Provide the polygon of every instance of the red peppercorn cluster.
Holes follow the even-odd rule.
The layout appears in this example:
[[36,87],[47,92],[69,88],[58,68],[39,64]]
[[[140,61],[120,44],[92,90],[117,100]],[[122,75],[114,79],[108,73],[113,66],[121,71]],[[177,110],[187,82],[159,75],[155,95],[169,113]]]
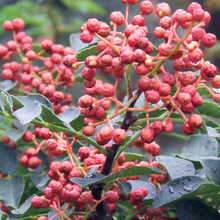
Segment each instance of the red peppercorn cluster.
[[[57,85],[72,87],[74,83],[75,79],[73,75],[74,71],[72,68],[67,68],[68,64],[65,59],[63,59],[64,56],[71,57],[72,62],[76,62],[75,53],[71,47],[65,47],[59,44],[54,44],[49,40],[43,40],[37,49],[32,38],[26,34],[26,32],[21,30],[25,27],[24,20],[17,18],[12,21],[5,21],[3,25],[5,31],[13,31],[13,40],[9,40],[5,46],[0,44],[0,59],[7,61],[3,66],[3,70],[1,75],[4,80],[18,81],[19,89],[29,93],[33,92],[37,92],[42,94],[52,102],[55,112],[58,113],[63,111],[67,108],[65,106],[70,104],[72,101],[72,95],[67,93],[67,94],[57,90]],[[11,61],[11,58],[13,58],[14,54],[18,54],[20,58],[20,63],[16,61]],[[42,67],[37,65],[36,64],[38,60],[43,63]]]
[[[98,166],[97,173],[101,175],[108,161],[108,154],[104,155],[94,146],[101,145],[108,153],[112,153],[120,144],[123,148],[129,132],[134,132],[129,128],[130,124],[140,131],[140,135],[129,145],[138,148],[143,148],[149,156],[149,162],[145,161],[126,160],[125,153],[121,153],[110,168],[109,174],[114,174],[134,166],[159,168],[165,174],[152,174],[148,181],[157,187],[168,180],[168,176],[160,165],[153,157],[158,155],[161,147],[155,141],[156,137],[163,132],[170,133],[174,130],[174,123],[171,119],[172,114],[178,114],[178,119],[182,121],[182,128],[185,133],[190,135],[195,133],[197,128],[201,127],[203,123],[202,117],[193,111],[203,105],[203,99],[197,90],[198,87],[203,87],[210,93],[210,97],[216,102],[220,102],[220,93],[212,89],[220,89],[220,77],[214,64],[204,60],[202,49],[213,47],[217,41],[215,35],[206,32],[203,28],[209,22],[211,17],[209,13],[203,10],[200,4],[194,2],[190,4],[187,11],[180,9],[171,14],[169,3],[158,3],[155,8],[149,0],[140,1],[140,13],[128,20],[128,9],[133,5],[139,3],[139,0],[120,0],[127,6],[125,15],[119,11],[112,12],[110,16],[110,25],[95,18],[89,19],[81,28],[80,40],[85,43],[91,43],[95,37],[99,39],[97,45],[98,55],[90,55],[83,61],[77,61],[77,57],[72,48],[54,44],[49,39],[41,42],[40,51],[36,51],[32,38],[23,31],[25,25],[22,19],[17,18],[12,21],[5,21],[3,26],[5,31],[13,31],[13,40],[8,41],[6,45],[0,45],[0,59],[7,62],[3,65],[2,78],[6,80],[17,81],[18,90],[22,90],[26,93],[39,93],[49,99],[53,106],[54,112],[58,115],[68,108],[72,101],[72,95],[58,90],[58,86],[72,87],[75,80],[74,71],[82,66],[81,75],[84,81],[85,94],[79,98],[76,106],[83,117],[83,128],[78,131],[76,137],[70,136],[62,132],[54,132],[45,127],[36,126],[23,134],[23,141],[34,143],[35,147],[28,148],[19,161],[24,168],[36,169],[42,162],[37,155],[41,149],[50,157],[50,167],[48,174],[51,180],[41,196],[35,196],[31,201],[32,206],[36,208],[51,208],[59,211],[58,215],[64,215],[65,211],[59,208],[66,204],[68,208],[74,206],[76,211],[86,212],[98,203],[105,202],[112,215],[116,210],[115,203],[119,200],[127,200],[138,209],[143,208],[143,202],[149,191],[146,187],[140,187],[125,195],[120,192],[118,184],[130,180],[139,180],[139,176],[135,175],[119,179],[107,188],[102,188],[103,195],[99,202],[93,195],[95,189],[87,187],[86,189],[70,180],[74,178],[83,178],[93,167]],[[170,219],[166,214],[166,210],[162,208],[152,210],[148,208],[132,219]],[[159,25],[153,31],[153,36],[163,42],[155,46],[148,37],[149,32],[146,16],[155,13],[159,18]],[[126,78],[127,96],[123,102],[119,97],[119,83]],[[167,110],[167,114],[160,120],[150,120],[150,113],[162,109]],[[17,144],[4,134],[1,138],[3,143],[8,144],[11,148],[15,148]],[[52,162],[55,157],[63,154],[67,153],[69,160]],[[114,82],[103,82],[99,79],[102,74],[107,75],[112,78]],[[136,116],[132,116],[133,112],[146,115],[144,124]],[[21,59],[21,63],[9,60],[17,53]],[[143,93],[142,108],[135,105],[136,100],[140,98]],[[75,143],[81,144],[77,153],[74,154],[72,148]],[[164,65],[165,62],[171,62],[172,70],[168,70]],[[83,219],[83,216],[75,215],[70,219]],[[36,61],[42,61],[42,67],[35,65]],[[97,142],[92,147],[89,141],[93,139]],[[47,220],[46,216],[41,216],[37,220]],[[131,80],[130,74],[135,75],[136,81]],[[137,88],[137,92],[133,94],[132,87]],[[178,29],[185,29],[184,34]],[[125,121],[120,120],[125,115]],[[78,137],[84,137],[84,141]],[[115,120],[119,121],[116,125]]]
[[[143,92],[145,97],[145,108],[139,110],[148,113],[155,109],[154,108],[148,109],[148,105],[156,104],[161,106],[154,110],[165,107],[171,112],[164,121],[151,124],[147,121],[147,126],[141,132],[141,139],[146,143],[150,143],[154,141],[157,135],[163,132],[171,133],[174,127],[173,123],[169,118],[173,111],[177,111],[182,117],[184,121],[183,130],[187,134],[193,134],[197,128],[202,125],[201,117],[195,114],[189,117],[187,115],[192,113],[194,109],[202,105],[203,99],[197,91],[197,87],[206,87],[215,101],[219,101],[219,92],[214,92],[207,87],[205,82],[211,81],[212,88],[219,88],[219,78],[216,67],[208,61],[203,60],[203,53],[199,46],[208,48],[213,47],[216,43],[216,36],[205,31],[202,27],[208,23],[211,17],[209,13],[203,10],[200,4],[194,2],[190,4],[187,11],[182,9],[176,10],[172,16],[170,6],[166,3],[160,3],[156,6],[155,11],[160,18],[159,26],[154,29],[154,37],[165,40],[158,46],[157,55],[151,53],[156,49],[147,37],[149,31],[145,23],[145,15],[150,15],[153,11],[153,4],[149,1],[142,1],[140,5],[140,14],[133,17],[130,24],[128,18],[119,11],[112,12],[110,18],[113,31],[110,31],[110,26],[96,19],[90,19],[81,27],[81,40],[87,43],[92,42],[94,35],[100,39],[97,45],[100,54],[96,56],[92,55],[86,58],[82,72],[87,95],[80,98],[78,103],[81,111],[95,128],[99,123],[95,122],[105,118],[105,109],[99,106],[102,102],[108,100],[116,103],[117,108],[123,108],[116,96],[118,82],[124,75],[130,67],[134,68],[136,74],[140,76],[138,83],[139,90]],[[100,130],[96,136],[97,143],[104,145],[110,141],[114,130],[110,123],[110,127],[106,126]],[[101,70],[105,74],[112,74],[116,79],[115,86],[108,83],[103,83],[95,79],[97,70]],[[173,63],[173,72],[169,73],[162,64],[168,60]],[[83,133],[89,136],[94,134],[95,130],[91,126]],[[179,28],[188,29],[187,33],[183,37],[179,33]],[[139,1],[121,1],[127,4],[137,4]],[[117,27],[125,25],[124,32],[117,31]],[[72,66],[77,69],[82,63],[77,61]],[[106,98],[97,100],[97,95],[104,95]],[[199,71],[199,77],[196,77],[195,70]],[[191,123],[192,120],[198,120],[198,123]],[[176,87],[175,93],[170,92]],[[113,140],[117,143],[121,142]]]

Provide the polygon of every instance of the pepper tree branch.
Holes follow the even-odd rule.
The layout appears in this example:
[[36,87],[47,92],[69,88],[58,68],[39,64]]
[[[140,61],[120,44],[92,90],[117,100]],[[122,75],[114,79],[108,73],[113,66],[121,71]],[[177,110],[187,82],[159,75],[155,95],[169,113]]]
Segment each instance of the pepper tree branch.
[[[111,171],[113,163],[115,157],[117,152],[120,145],[118,144],[112,144],[112,146],[107,149],[108,154],[107,155],[105,163],[101,172],[101,174],[105,175],[109,175]],[[107,203],[104,201],[97,206],[96,211],[96,216],[97,220],[113,220],[113,218],[108,207]],[[121,126],[121,129],[123,129],[126,131],[127,131],[130,125],[138,119],[134,116],[132,116],[132,112],[128,111],[127,111]],[[101,195],[103,188],[103,184],[96,184],[90,187],[94,199],[99,200],[101,199]],[[134,100],[129,106],[130,108],[134,107],[135,104],[137,99],[138,99],[142,92],[139,90],[133,95]],[[92,216],[91,216],[87,219],[92,219]]]

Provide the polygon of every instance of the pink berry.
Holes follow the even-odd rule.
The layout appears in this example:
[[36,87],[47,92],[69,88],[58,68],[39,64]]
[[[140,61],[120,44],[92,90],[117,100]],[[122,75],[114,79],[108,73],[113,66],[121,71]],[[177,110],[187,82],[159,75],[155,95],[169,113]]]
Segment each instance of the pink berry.
[[111,30],[109,26],[104,22],[100,22],[100,27],[98,31],[98,34],[103,37],[108,37],[110,34]]
[[193,10],[192,17],[193,15],[193,20],[199,22],[203,20],[204,16],[204,14],[205,14],[203,9],[202,9],[196,8],[198,9]]
[[165,33],[165,30],[164,29],[160,27],[156,27],[154,31],[154,36],[157,38],[163,38]]
[[17,19],[14,19],[12,23],[13,29],[17,32],[24,28],[25,24],[23,20],[19,18],[15,18]]
[[13,26],[11,21],[7,20],[3,23],[3,27],[5,31],[12,31],[13,30]]
[[165,29],[169,29],[171,27],[172,23],[172,19],[170,17],[166,16],[165,16],[161,18],[160,21],[160,26]]
[[124,15],[119,11],[115,11],[111,13],[110,17],[111,21],[119,26],[123,24],[124,22]]
[[206,33],[204,29],[200,28],[197,28],[193,30],[192,33],[192,37],[194,41],[198,41],[202,39],[202,38]]
[[132,25],[144,26],[145,24],[145,20],[144,16],[138,15],[137,15],[133,17],[132,20]]
[[106,83],[104,84],[103,85],[102,94],[106,97],[110,97],[114,95],[114,86],[112,84]]
[[150,90],[146,93],[146,97],[147,101],[153,104],[157,103],[160,99],[160,95],[157,91],[153,90]]
[[40,128],[38,132],[39,137],[43,139],[47,139],[46,140],[50,138],[51,138],[51,136],[50,132],[48,128]]
[[186,134],[191,135],[195,133],[196,128],[188,126],[188,124],[187,126],[185,122],[182,127],[183,130]]
[[210,81],[217,75],[217,70],[216,66],[208,62],[206,62],[203,66],[203,68],[201,70],[201,75],[205,80]]
[[161,96],[166,96],[170,95],[171,91],[171,89],[170,85],[169,85],[165,83],[161,84],[161,85],[158,91]]
[[94,37],[92,33],[88,30],[84,30],[80,35],[80,40],[85,43],[91,43]]
[[172,132],[174,128],[174,124],[172,120],[169,119],[165,125],[164,126],[164,132],[169,133],[171,133]]
[[188,56],[189,60],[193,63],[197,63],[200,62],[203,57],[203,53],[202,50],[198,49],[200,48],[196,48],[188,52]]
[[163,2],[164,3],[161,3],[157,4],[156,9],[155,8],[156,14],[160,17],[169,16],[171,12],[171,10],[168,4]]
[[195,73],[191,71],[186,71],[188,72],[183,72],[179,74],[179,80],[183,86],[191,85],[195,83],[196,79],[196,75]]
[[54,194],[60,194],[61,193],[63,189],[63,185],[59,182],[55,180],[51,180],[51,181],[48,186],[51,188]]
[[86,108],[91,106],[93,103],[93,98],[92,97],[88,95],[83,95],[85,96],[80,97],[78,101],[78,105],[82,108]]
[[95,18],[91,18],[93,19],[89,19],[87,22],[87,29],[91,32],[98,32],[100,28],[100,22]]
[[146,75],[150,72],[148,67],[143,63],[141,63],[137,65],[135,69],[135,70],[138,75]]
[[201,116],[200,116],[196,114],[192,114],[188,120],[188,123],[190,127],[198,128],[199,127],[203,124],[203,120],[202,120]]
[[210,33],[206,33],[208,34],[203,35],[201,42],[204,47],[210,48],[214,46],[216,44],[217,40],[215,35]]
[[107,142],[111,140],[112,136],[112,131],[113,133],[112,128],[108,127],[109,126],[104,126],[104,127],[100,129],[99,134],[102,140],[106,141]]
[[93,202],[93,197],[91,193],[86,191],[82,193],[79,199],[82,203],[87,204],[89,204]]
[[128,3],[133,5],[138,3],[140,1],[138,0],[127,0]]
[[203,101],[203,100],[199,93],[198,92],[193,96],[192,100],[192,104],[193,102],[194,107],[200,107],[202,105]]
[[112,134],[113,139],[116,144],[120,144],[125,141],[127,137],[126,132],[125,130],[118,128],[114,130]]
[[94,135],[96,130],[95,129],[93,126],[88,126],[90,125],[84,127],[82,132],[84,135],[89,137],[90,136]]
[[28,160],[28,167],[32,168],[30,169],[35,169],[41,164],[41,160],[36,156],[31,156]]
[[152,13],[153,9],[153,5],[150,1],[146,0],[145,0],[141,2],[140,5],[140,10],[143,16],[144,15],[148,15]]
[[188,93],[181,92],[180,94],[179,92],[178,99],[179,103],[182,105],[186,105],[191,102],[191,95]]
[[57,141],[53,139],[48,139],[46,142],[46,147],[51,150],[53,150],[57,148]]
[[1,75],[3,79],[7,80],[11,80],[12,79],[14,75],[12,71],[9,69],[5,69],[3,70]]
[[43,191],[45,198],[50,200],[54,198],[55,196],[53,191],[50,187],[46,187]]
[[181,108],[181,109],[183,112],[183,113],[187,114],[191,114],[193,112],[194,108],[194,106],[192,102],[187,103],[189,104],[183,105],[182,103]]
[[3,56],[7,55],[8,51],[8,48],[2,45],[0,45],[0,58],[5,57]]
[[132,200],[136,202],[142,202],[144,198],[144,194],[143,191],[137,189],[135,190],[134,191],[130,193],[131,197]]
[[213,88],[218,88],[216,89],[220,88],[220,75],[216,75],[211,81],[211,84]]
[[192,2],[188,7],[188,12],[192,14],[195,9],[202,9],[202,7],[199,3],[195,2]]
[[90,148],[86,147],[80,147],[78,151],[79,158],[80,156],[83,161],[85,158],[89,157],[90,153]]
[[7,47],[9,51],[16,51],[16,50],[18,47],[17,43],[14,41],[8,41],[7,43]]
[[141,136],[141,138],[145,143],[149,143],[153,142],[155,138],[153,130],[148,128],[144,128],[141,132],[140,138]]
[[158,48],[158,52],[159,52],[161,56],[169,56],[171,54],[172,50],[172,49],[171,45],[166,43],[161,43],[163,44],[160,44]]
[[105,197],[105,201],[108,203],[113,204],[111,203],[115,203],[119,200],[119,196],[117,192],[112,190],[111,190],[107,192],[106,191]]
[[96,70],[94,69],[89,68],[85,67],[84,67],[81,73],[82,77],[87,80],[90,80],[95,77],[96,73]]
[[41,45],[42,49],[46,50],[47,51],[51,50],[51,48],[53,44],[51,40],[45,40],[41,42]]

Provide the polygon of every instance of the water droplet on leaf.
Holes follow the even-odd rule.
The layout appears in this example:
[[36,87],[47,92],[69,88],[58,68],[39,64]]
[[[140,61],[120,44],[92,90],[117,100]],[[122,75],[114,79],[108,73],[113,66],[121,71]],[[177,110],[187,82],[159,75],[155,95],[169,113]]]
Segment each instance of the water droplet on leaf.
[[184,185],[183,190],[187,192],[191,192],[193,190],[193,186],[185,186]]
[[170,194],[171,192],[171,194],[175,192],[174,191],[173,187],[169,187],[168,189]]

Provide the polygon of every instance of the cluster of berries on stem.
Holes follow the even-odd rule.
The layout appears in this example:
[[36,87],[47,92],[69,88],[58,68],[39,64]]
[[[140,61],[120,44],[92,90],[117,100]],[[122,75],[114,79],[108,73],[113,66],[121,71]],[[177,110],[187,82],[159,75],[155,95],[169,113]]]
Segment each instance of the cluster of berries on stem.
[[[35,51],[33,39],[24,32],[24,21],[18,18],[4,23],[4,30],[13,32],[13,40],[9,41],[6,46],[0,44],[0,58],[7,62],[3,65],[2,78],[6,80],[17,81],[17,90],[26,94],[37,92],[41,94],[50,100],[57,115],[69,108],[72,101],[72,95],[58,90],[59,86],[72,87],[75,81],[74,72],[80,70],[84,83],[86,94],[80,97],[76,107],[84,117],[83,126],[77,137],[60,132],[53,132],[49,129],[36,125],[33,130],[27,130],[22,137],[25,142],[33,142],[36,146],[26,150],[20,161],[25,168],[36,169],[41,163],[38,154],[41,149],[49,155],[50,163],[55,157],[67,153],[69,161],[57,162],[51,162],[48,174],[51,180],[41,196],[34,197],[30,203],[36,208],[51,208],[57,211],[61,219],[97,219],[104,215],[106,219],[111,219],[116,210],[115,203],[119,200],[128,200],[137,210],[143,207],[143,200],[148,194],[148,188],[140,187],[126,195],[122,194],[118,187],[118,182],[111,183],[106,186],[97,184],[90,186],[86,190],[72,181],[71,178],[83,178],[93,167],[98,166],[97,172],[106,175],[112,174],[133,166],[157,167],[165,174],[152,174],[148,180],[160,190],[160,185],[168,180],[168,176],[158,162],[153,159],[160,153],[160,146],[155,141],[156,137],[163,132],[168,133],[173,131],[175,122],[181,122],[183,131],[189,135],[194,134],[197,128],[203,126],[203,118],[194,110],[203,105],[203,99],[197,90],[198,87],[202,87],[210,93],[210,97],[216,102],[220,102],[220,77],[217,73],[216,66],[203,58],[203,52],[200,48],[210,48],[214,46],[217,40],[215,34],[207,33],[203,28],[211,19],[210,14],[202,9],[201,5],[195,2],[191,3],[186,11],[182,9],[176,10],[172,15],[169,4],[162,2],[154,6],[149,0],[140,1],[140,14],[133,17],[129,24],[129,8],[133,5],[139,3],[139,0],[121,0],[127,6],[125,15],[119,11],[112,12],[110,16],[111,21],[110,25],[95,18],[89,19],[81,28],[80,40],[85,43],[91,43],[94,37],[98,38],[97,47],[99,54],[89,56],[83,61],[77,61],[77,56],[72,48],[54,44],[49,40],[45,40],[41,43],[39,52]],[[113,162],[120,145],[125,142],[129,133],[138,129],[141,133],[131,145],[145,150],[149,157],[149,161],[126,161],[124,151],[119,155],[114,165]],[[147,27],[146,16],[155,13],[160,18],[159,26],[155,28],[153,33],[154,37],[164,41],[156,47],[148,37],[149,31]],[[148,208],[137,215],[132,219],[171,219],[163,208],[152,210]],[[119,85],[125,79],[127,94],[125,101],[120,100]],[[92,136],[97,144],[106,151],[106,155],[102,154],[98,149],[85,142]],[[79,215],[67,216],[65,211],[74,205],[76,211],[85,213],[84,217]],[[151,118],[150,113],[163,109],[167,110],[161,117]],[[100,74],[109,75],[115,82],[102,82],[99,78]],[[77,141],[82,144],[77,154],[73,153],[72,147]],[[19,55],[21,62],[9,61],[15,52]],[[114,123],[115,117],[124,116],[120,127]],[[138,180],[139,176],[133,176],[120,179],[119,181]],[[143,107],[136,107],[136,101],[143,95]],[[1,139],[5,144],[13,145],[5,134]],[[167,70],[164,63],[169,61],[172,65],[172,70]],[[144,115],[144,120],[132,115],[134,112]],[[137,77],[136,85],[132,84],[131,73]],[[35,65],[36,61],[41,61],[43,68]],[[179,119],[172,119],[172,114],[178,114]],[[47,220],[47,216],[41,216],[37,220]],[[118,30],[118,26],[124,27],[123,32]]]

